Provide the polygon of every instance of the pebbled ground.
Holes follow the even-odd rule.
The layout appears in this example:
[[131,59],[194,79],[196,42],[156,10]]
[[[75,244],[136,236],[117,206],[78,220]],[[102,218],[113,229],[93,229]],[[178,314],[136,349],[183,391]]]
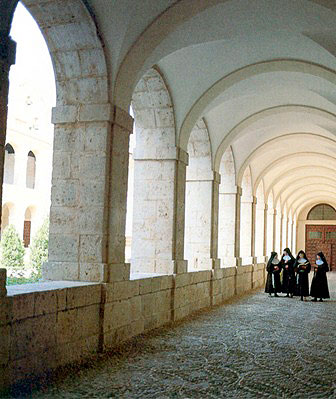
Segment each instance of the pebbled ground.
[[[169,329],[164,329],[126,344],[116,353],[102,356],[85,368],[71,370],[65,375],[59,375],[56,380],[30,393],[29,398],[61,399],[80,398],[156,398],[160,399],[177,398],[296,398],[301,399],[336,398],[336,299],[336,274],[329,273],[329,283],[332,299],[322,303],[302,302],[297,298],[270,298],[262,292],[239,298]],[[13,397],[20,398],[25,396],[17,392]]]

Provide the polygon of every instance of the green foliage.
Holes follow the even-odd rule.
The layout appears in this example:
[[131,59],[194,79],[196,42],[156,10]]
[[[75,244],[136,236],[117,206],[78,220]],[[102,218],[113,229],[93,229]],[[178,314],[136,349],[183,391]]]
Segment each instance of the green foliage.
[[37,275],[33,275],[35,276],[27,277],[11,277],[13,276],[7,277],[7,280],[6,285],[13,285],[30,283],[34,283],[38,281],[38,279]]
[[24,256],[25,252],[22,240],[20,238],[18,233],[13,225],[8,225],[4,230],[2,234],[1,240],[2,258],[1,262],[2,266],[6,268],[21,269],[24,267]]
[[43,263],[48,260],[48,249],[49,227],[49,218],[47,218],[37,232],[34,238],[30,247],[30,257],[31,265],[34,270],[34,275],[39,278],[41,275],[41,270]]

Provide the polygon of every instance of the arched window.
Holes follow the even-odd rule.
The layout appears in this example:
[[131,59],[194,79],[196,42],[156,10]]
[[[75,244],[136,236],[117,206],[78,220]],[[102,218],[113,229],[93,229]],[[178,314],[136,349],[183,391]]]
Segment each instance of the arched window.
[[307,220],[336,220],[336,210],[331,206],[327,204],[319,204],[315,206],[309,211],[307,218]]
[[36,158],[33,152],[29,150],[27,162],[26,177],[26,187],[29,188],[34,189],[35,187],[35,182],[36,162]]
[[14,182],[14,175],[15,157],[15,153],[14,149],[11,144],[7,143],[5,147],[5,151],[4,172],[4,183],[9,184],[13,184]]

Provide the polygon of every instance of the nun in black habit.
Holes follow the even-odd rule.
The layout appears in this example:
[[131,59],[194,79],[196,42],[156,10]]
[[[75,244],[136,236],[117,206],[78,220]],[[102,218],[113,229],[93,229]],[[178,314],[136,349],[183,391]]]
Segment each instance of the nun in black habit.
[[309,282],[308,275],[311,269],[311,265],[304,251],[302,250],[300,251],[299,251],[295,261],[294,268],[297,274],[296,273],[297,281],[297,295],[301,297],[301,301],[303,301],[303,297],[305,297],[309,296]]
[[292,254],[289,248],[285,248],[283,252],[283,255],[280,261],[281,268],[283,271],[282,287],[282,291],[284,294],[285,292],[287,297],[291,296],[292,298],[295,290],[295,274],[294,267],[295,259]]
[[324,255],[323,252],[319,252],[316,256],[316,264],[314,267],[314,275],[312,281],[310,294],[314,299],[311,301],[316,302],[318,297],[322,303],[323,299],[321,298],[330,298],[327,279],[327,275],[326,274],[329,270],[328,264]]
[[267,275],[265,290],[266,294],[268,292],[270,297],[273,292],[275,297],[278,297],[277,293],[282,291],[281,290],[281,283],[280,278],[281,266],[276,252],[272,252],[266,268],[268,274]]

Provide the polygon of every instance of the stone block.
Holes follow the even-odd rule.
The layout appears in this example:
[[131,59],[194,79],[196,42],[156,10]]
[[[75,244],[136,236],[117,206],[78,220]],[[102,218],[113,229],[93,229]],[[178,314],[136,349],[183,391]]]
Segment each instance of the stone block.
[[[100,121],[110,121],[111,119],[111,105],[109,104],[84,104],[80,106],[79,111],[79,121],[89,122]],[[107,136],[105,132],[105,141]],[[101,147],[101,149],[105,149],[105,145],[104,147]]]
[[[49,233],[49,260],[51,264],[53,261],[62,262],[62,268],[65,263],[76,262],[78,261],[79,237],[75,235],[69,234],[59,234]],[[51,266],[55,268],[55,265]]]
[[[63,262],[49,261],[43,265],[42,276],[44,280],[70,280],[75,281],[79,280],[79,263],[75,262]],[[49,254],[50,257],[50,251]]]
[[79,331],[79,339],[89,337],[94,335],[98,335],[100,330],[100,304],[95,304],[93,305],[87,306],[80,308],[78,308],[77,313],[77,327]]
[[12,320],[12,313],[13,297],[2,297],[0,301],[0,326],[5,325],[11,322]]
[[77,106],[73,105],[67,105],[65,106],[59,106],[52,108],[52,117],[51,122],[54,124],[61,124],[72,123],[76,122],[77,118],[78,110]]
[[111,303],[106,303],[104,311],[104,332],[107,332],[122,326],[124,326],[130,323],[130,302],[127,300],[124,300]]
[[152,291],[152,280],[151,278],[148,278],[144,279],[139,279],[139,291],[140,295],[141,295],[153,292]]
[[7,294],[6,286],[7,274],[7,270],[3,268],[0,268],[0,298],[5,297]]
[[67,309],[71,309],[90,305],[95,304],[100,304],[101,300],[101,284],[94,284],[92,285],[88,285],[76,287],[67,288]]
[[81,262],[79,266],[79,277],[80,281],[95,282],[100,282],[107,281],[108,277],[107,265],[103,263],[85,263]]
[[175,286],[176,288],[181,287],[187,285],[188,285],[192,282],[191,281],[192,278],[190,273],[184,273],[182,274],[177,274],[174,276],[175,282]]
[[24,319],[35,316],[34,315],[34,293],[29,293],[25,294],[15,295],[12,298],[12,315],[13,321]]
[[122,263],[120,264],[109,264],[108,267],[108,274],[109,276],[108,281],[111,282],[115,282],[119,281],[128,280],[130,276],[130,264],[128,263]]
[[148,294],[141,295],[141,302],[142,310],[142,314],[144,318],[148,318],[155,313],[156,309],[156,300],[155,302],[156,297],[154,294],[150,293]]
[[8,365],[10,353],[10,326],[8,325],[2,325],[4,326],[0,326],[0,369],[4,366]]
[[167,276],[161,276],[160,279],[160,290],[165,290],[173,288],[174,281],[173,280],[173,276],[171,275]]
[[77,315],[78,309],[70,309],[72,310],[67,310],[59,312],[58,311],[57,318],[56,333],[57,345],[60,346],[66,343],[73,342],[77,340],[80,333],[78,329],[77,322]]
[[12,323],[11,330],[11,340],[10,355],[11,359],[17,359],[24,358],[30,355],[39,356],[43,351],[56,346],[56,314],[45,315],[21,320]]
[[57,292],[55,291],[44,291],[40,292],[35,292],[34,295],[34,316],[38,316],[51,313],[56,313],[57,311]]

